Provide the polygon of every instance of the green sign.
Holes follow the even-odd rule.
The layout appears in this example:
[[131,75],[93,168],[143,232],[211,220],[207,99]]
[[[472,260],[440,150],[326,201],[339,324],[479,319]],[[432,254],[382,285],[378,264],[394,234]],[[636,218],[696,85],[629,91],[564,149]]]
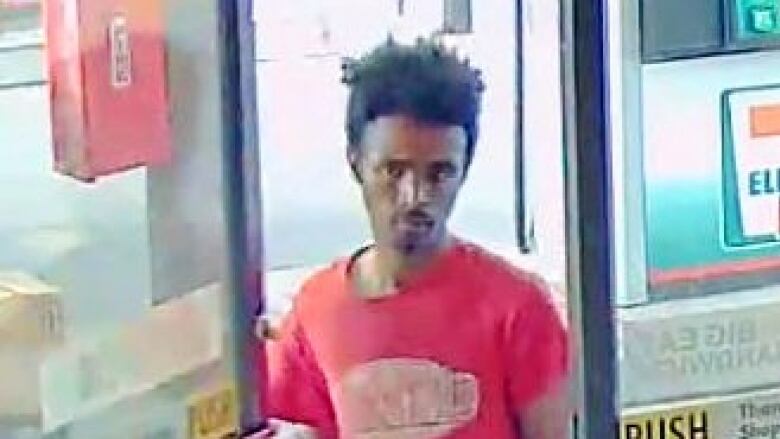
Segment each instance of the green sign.
[[749,39],[772,38],[780,37],[780,0],[734,0],[736,3],[736,8],[737,30],[739,38]]

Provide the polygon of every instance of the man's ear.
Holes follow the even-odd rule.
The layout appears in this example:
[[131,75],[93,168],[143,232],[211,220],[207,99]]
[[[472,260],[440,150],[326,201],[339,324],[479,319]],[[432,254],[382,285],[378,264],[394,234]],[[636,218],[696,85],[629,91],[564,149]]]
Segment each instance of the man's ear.
[[354,178],[358,183],[362,183],[362,180],[359,169],[359,148],[355,145],[349,145],[347,148],[347,152],[346,157]]

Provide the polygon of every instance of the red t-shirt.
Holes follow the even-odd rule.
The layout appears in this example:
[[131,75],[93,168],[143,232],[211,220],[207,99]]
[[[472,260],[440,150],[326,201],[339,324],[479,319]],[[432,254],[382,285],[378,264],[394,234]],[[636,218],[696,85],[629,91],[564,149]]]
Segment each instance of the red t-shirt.
[[484,439],[517,438],[513,415],[566,375],[568,346],[566,330],[542,281],[471,244],[458,242],[391,297],[367,300],[357,296],[348,277],[348,260],[341,260],[306,281],[281,329],[280,338],[269,345],[269,406],[271,416],[315,426],[321,439],[392,439]]

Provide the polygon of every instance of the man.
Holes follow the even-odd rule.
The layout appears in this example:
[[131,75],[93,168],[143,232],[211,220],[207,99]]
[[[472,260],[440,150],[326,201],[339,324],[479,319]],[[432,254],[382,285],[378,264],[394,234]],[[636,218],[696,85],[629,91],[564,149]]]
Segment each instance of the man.
[[449,234],[446,224],[475,152],[482,86],[479,73],[437,44],[420,40],[412,47],[387,42],[359,60],[345,65],[344,81],[350,88],[347,119],[347,161],[362,192],[375,243],[331,265],[305,282],[275,341],[269,342],[269,402],[270,416],[310,427],[320,439],[461,439],[565,439],[568,430],[567,377],[567,334],[542,282],[473,244]]

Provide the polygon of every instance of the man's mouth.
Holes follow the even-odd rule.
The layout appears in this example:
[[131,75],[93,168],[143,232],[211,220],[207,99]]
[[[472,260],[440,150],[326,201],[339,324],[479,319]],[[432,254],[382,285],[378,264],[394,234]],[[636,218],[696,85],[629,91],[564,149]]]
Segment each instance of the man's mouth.
[[427,245],[433,236],[434,230],[436,223],[433,217],[424,212],[410,212],[398,218],[396,225],[397,241],[402,247],[404,252],[409,253],[416,251],[422,245]]
[[401,223],[404,227],[416,229],[428,229],[432,227],[435,222],[429,215],[422,213],[412,213],[414,214],[409,214],[403,217]]

